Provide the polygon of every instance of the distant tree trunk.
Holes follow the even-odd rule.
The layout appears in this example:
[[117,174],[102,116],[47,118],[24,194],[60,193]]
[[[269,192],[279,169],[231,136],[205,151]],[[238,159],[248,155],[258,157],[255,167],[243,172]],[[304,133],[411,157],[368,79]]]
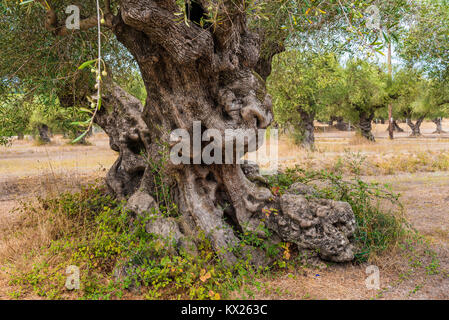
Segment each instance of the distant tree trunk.
[[50,136],[50,132],[49,127],[45,124],[39,124],[37,127],[40,141],[44,143],[50,143],[51,141]]
[[402,132],[404,132],[404,128],[403,130],[398,124],[396,120],[393,120],[393,131]]
[[24,133],[22,132],[20,132],[17,134],[18,140],[23,140],[24,138]]
[[417,137],[422,135],[420,131],[420,127],[424,119],[424,117],[419,117],[415,124],[411,121],[411,119],[407,121],[407,123],[412,130],[411,137]]
[[300,107],[299,108],[298,106],[301,119],[299,126],[302,137],[301,144],[304,147],[308,149],[313,149],[315,140],[314,133],[314,121],[315,113],[311,112],[312,113],[309,113],[305,111]]
[[385,124],[385,119],[382,117],[378,118],[380,119],[381,124]]
[[349,123],[344,121],[343,117],[338,117],[336,118],[337,124],[335,126],[338,130],[343,131],[347,131],[351,130]]
[[[399,126],[397,122],[397,120],[393,120],[393,131],[401,132],[405,132],[403,131],[405,130],[400,127]],[[389,131],[389,128],[387,128],[387,131]]]
[[436,118],[431,120],[433,121],[431,122],[434,122],[436,126],[436,129],[433,133],[439,134],[446,133],[442,128],[442,123],[441,118]]
[[333,126],[334,125],[334,121],[338,120],[337,119],[337,117],[335,116],[330,116],[330,118],[328,122],[329,127],[330,126]]
[[365,112],[361,112],[360,114],[359,121],[359,127],[361,135],[370,141],[375,141],[374,135],[372,133],[372,122],[374,118],[374,113],[369,114]]

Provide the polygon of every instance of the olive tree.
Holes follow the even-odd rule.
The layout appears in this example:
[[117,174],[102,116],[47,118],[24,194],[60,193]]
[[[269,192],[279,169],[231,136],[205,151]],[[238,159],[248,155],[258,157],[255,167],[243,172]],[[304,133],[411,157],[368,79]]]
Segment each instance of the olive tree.
[[387,83],[385,80],[386,76],[378,66],[359,59],[354,59],[348,61],[345,67],[343,81],[344,83],[342,92],[340,96],[337,95],[337,101],[340,101],[340,105],[347,118],[351,120],[357,128],[363,137],[371,141],[376,141],[372,132],[372,122],[378,110],[386,107],[389,99],[387,91]]
[[[441,122],[441,117],[447,116],[447,108],[449,104],[449,42],[447,36],[449,32],[449,26],[447,22],[449,18],[449,3],[444,0],[424,0],[417,3],[414,11],[409,20],[409,27],[406,33],[402,35],[400,44],[400,56],[404,59],[407,64],[408,68],[414,68],[420,72],[426,80],[426,84],[422,83],[418,101],[416,101],[414,106],[417,112],[422,114],[417,117],[418,123],[424,113],[437,124],[436,133],[442,133]],[[415,135],[420,134],[419,126],[412,123],[412,130]]]
[[6,94],[1,96],[0,101],[0,144],[6,145],[12,136],[16,136],[20,139],[23,139],[24,134],[28,131],[29,122],[32,111],[32,106],[28,103],[18,103],[21,99],[22,95],[18,94],[12,94],[6,95]]
[[273,61],[273,70],[268,82],[268,89],[273,98],[274,110],[275,117],[277,122],[284,125],[293,125],[299,142],[304,146],[308,148],[313,148],[315,139],[314,136],[314,122],[316,115],[327,116],[326,108],[331,101],[330,96],[339,78],[339,64],[336,56],[330,53],[326,54],[306,53],[295,50],[291,50],[280,54]]
[[[78,30],[69,30],[64,22],[64,10],[69,1],[36,1],[26,4],[33,18],[26,26],[13,20],[25,13],[16,10],[5,30],[20,30],[43,38],[42,42],[33,42],[37,53],[49,43],[62,49],[54,51],[53,60],[42,54],[43,61],[31,60],[45,71],[45,60],[56,66],[63,65],[71,66],[93,58],[94,81],[88,72],[76,72],[75,91],[81,99],[89,97],[96,102],[93,119],[109,135],[111,148],[120,153],[105,180],[115,196],[128,201],[128,208],[137,215],[153,212],[153,217],[147,227],[147,231],[172,236],[182,248],[200,231],[205,233],[216,252],[230,262],[235,261],[242,249],[236,250],[241,232],[250,232],[268,240],[295,242],[300,248],[318,250],[321,257],[332,261],[347,261],[353,258],[351,238],[355,228],[354,216],[348,204],[313,199],[307,200],[304,196],[291,194],[282,195],[274,194],[264,185],[259,185],[250,177],[256,175],[249,167],[236,162],[224,165],[193,161],[197,156],[190,153],[185,164],[165,160],[168,149],[176,142],[171,137],[174,130],[183,129],[192,137],[196,122],[201,122],[200,134],[211,128],[224,138],[215,140],[217,153],[224,150],[226,130],[242,131],[268,128],[273,119],[271,98],[267,93],[265,81],[271,72],[271,61],[297,33],[332,25],[348,27],[355,36],[359,26],[363,27],[364,20],[361,12],[371,3],[364,1],[329,0],[318,3],[303,1],[191,0],[140,0],[100,1],[101,13],[93,1],[78,1],[83,13]],[[121,87],[118,80],[124,69],[120,68],[121,56],[129,57],[137,66],[147,93],[144,104]],[[168,217],[158,211],[157,197],[158,179],[162,175],[164,185],[170,186],[178,213],[175,217]],[[100,33],[100,22],[103,27],[103,43],[112,47],[102,58],[96,52],[96,32]],[[242,251],[252,254],[254,260],[260,262],[257,248],[244,246]],[[10,75],[20,80],[29,79],[25,71],[19,75],[21,68],[17,67]],[[71,90],[62,90],[61,96],[72,102]],[[91,90],[96,81],[99,88]]]

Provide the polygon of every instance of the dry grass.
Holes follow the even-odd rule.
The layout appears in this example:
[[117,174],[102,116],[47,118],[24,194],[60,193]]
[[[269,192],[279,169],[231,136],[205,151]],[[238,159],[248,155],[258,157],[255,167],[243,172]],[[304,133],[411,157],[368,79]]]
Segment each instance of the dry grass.
[[366,146],[373,145],[376,143],[373,141],[369,141],[360,134],[355,132],[349,140],[348,143],[349,146]]
[[[361,175],[389,175],[401,172],[426,172],[445,171],[449,170],[449,136],[443,136],[428,134],[424,137],[412,138],[403,133],[392,141],[380,135],[375,143],[362,138],[354,132],[333,131],[329,132],[316,134],[316,150],[312,151],[304,149],[294,144],[292,139],[286,136],[281,136],[279,142],[279,157],[281,167],[291,167],[297,164],[309,169],[318,169],[335,170],[340,163],[350,163],[364,158]],[[348,171],[352,168],[346,167],[341,169]]]
[[[63,214],[53,214],[49,217],[49,212],[40,206],[35,197],[56,195],[66,191],[79,191],[81,187],[98,179],[102,172],[93,172],[89,175],[71,172],[56,174],[49,172],[29,178],[21,178],[7,182],[8,192],[19,191],[20,196],[15,197],[14,201],[0,201],[0,210],[4,210],[4,214],[0,214],[0,298],[7,298],[7,294],[14,292],[14,288],[21,288],[12,284],[9,280],[16,274],[30,274],[33,268],[45,262],[55,266],[65,261],[59,261],[62,255],[54,255],[49,259],[47,250],[41,248],[50,248],[53,242],[63,234],[71,234],[79,225]],[[31,298],[35,299],[40,297],[31,291],[21,294],[21,299]],[[9,192],[7,196],[12,197]]]
[[[36,206],[36,197],[41,197],[55,195],[65,191],[78,191],[82,186],[101,178],[116,159],[116,153],[110,150],[107,137],[101,133],[95,136],[95,145],[86,146],[70,145],[65,140],[58,136],[53,138],[53,144],[36,146],[32,140],[14,141],[13,147],[0,147],[0,294],[0,298],[7,298],[5,287],[10,287],[8,283],[10,275],[5,272],[6,266],[13,265],[15,271],[26,273],[30,271],[33,265],[37,265],[44,261],[44,257],[37,254],[44,247],[49,247],[54,239],[62,232],[67,232],[73,228],[73,223],[63,215],[56,215],[50,218],[42,211],[29,208]],[[28,260],[29,253],[33,253],[33,261]],[[24,205],[21,210],[18,209],[23,201]],[[27,298],[38,298],[32,294]]]
[[[42,262],[44,257],[38,254],[42,248],[48,248],[55,239],[62,233],[73,231],[74,224],[62,215],[56,215],[49,217],[40,208],[36,207],[36,203],[30,202],[20,211],[16,210],[14,219],[9,219],[8,224],[0,223],[0,233],[2,236],[0,243],[0,264],[4,266],[12,265],[14,267],[13,271],[26,273],[30,272],[33,266]],[[32,253],[33,258],[31,261],[27,256]],[[30,210],[28,205],[33,206],[34,210]]]

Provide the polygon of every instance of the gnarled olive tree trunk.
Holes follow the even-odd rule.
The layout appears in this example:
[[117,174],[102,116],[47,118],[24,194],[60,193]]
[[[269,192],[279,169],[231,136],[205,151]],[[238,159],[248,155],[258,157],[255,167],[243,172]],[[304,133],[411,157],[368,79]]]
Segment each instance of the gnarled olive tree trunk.
[[371,141],[375,141],[375,137],[372,133],[372,122],[374,118],[374,112],[370,113],[365,112],[361,112],[359,118],[359,124],[358,124],[361,135],[365,138]]
[[38,124],[37,127],[39,137],[37,138],[43,143],[50,143],[51,141],[50,135],[50,131],[49,127],[45,124]]
[[442,129],[442,119],[440,118],[436,118],[432,119],[432,122],[434,122],[436,126],[436,130],[432,133],[440,134],[445,133],[447,132]]
[[[260,58],[259,50],[261,41],[259,34],[248,30],[243,7],[244,1],[223,1],[218,12],[224,12],[219,25],[204,29],[194,23],[177,22],[174,13],[179,11],[174,1],[122,0],[119,14],[113,20],[113,30],[117,38],[131,53],[137,62],[148,93],[145,106],[110,80],[104,83],[103,105],[95,120],[109,135],[111,148],[119,152],[119,157],[107,175],[108,185],[119,198],[128,199],[128,208],[138,215],[157,207],[155,192],[156,171],[163,171],[166,184],[171,186],[181,216],[175,219],[158,215],[147,227],[147,231],[173,237],[181,247],[191,244],[188,240],[201,230],[207,235],[216,251],[230,262],[235,261],[239,254],[232,248],[239,244],[239,232],[253,232],[264,238],[268,237],[263,229],[268,228],[272,234],[270,241],[289,241],[297,244],[300,248],[316,250],[322,258],[334,261],[348,261],[353,259],[352,237],[355,230],[354,215],[349,204],[327,200],[309,200],[295,190],[282,196],[274,195],[267,187],[254,183],[261,180],[254,167],[237,164],[174,164],[170,161],[163,162],[156,170],[140,153],[145,152],[152,163],[161,163],[166,147],[173,144],[169,137],[172,131],[179,128],[187,130],[192,137],[193,121],[201,121],[202,130],[217,129],[223,137],[225,129],[266,129],[273,120],[271,100],[265,89],[265,79],[269,74],[271,55]],[[263,259],[255,248],[244,247],[243,252],[252,253],[255,263],[264,263]],[[262,78],[255,69],[265,71]],[[207,1],[196,1],[201,5]]]
[[420,127],[425,117],[421,117],[417,119],[418,120],[414,123],[410,120],[412,119],[407,120],[407,122],[408,126],[412,129],[412,133],[409,135],[412,137],[417,137],[422,135],[420,129]]
[[331,117],[331,121],[330,125],[332,126],[334,121],[336,121],[335,128],[339,130],[340,131],[348,131],[352,130],[352,125],[351,127],[350,123],[344,121],[343,117]]
[[304,110],[301,106],[298,106],[298,108],[301,120],[299,124],[299,128],[302,136],[302,138],[301,142],[302,146],[308,149],[313,149],[315,141],[314,130],[315,129],[314,124],[315,113],[313,112],[308,112]]

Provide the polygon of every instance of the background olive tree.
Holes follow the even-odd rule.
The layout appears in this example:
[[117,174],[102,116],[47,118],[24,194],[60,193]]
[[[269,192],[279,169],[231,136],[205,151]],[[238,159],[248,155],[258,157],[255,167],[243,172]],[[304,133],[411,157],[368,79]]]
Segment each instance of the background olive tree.
[[314,121],[317,115],[322,119],[329,117],[330,112],[327,107],[332,101],[331,97],[338,83],[340,74],[338,58],[334,53],[321,54],[302,52],[295,50],[290,50],[278,55],[273,61],[273,70],[268,80],[268,89],[273,98],[275,120],[282,126],[293,128],[295,135],[295,141],[308,148],[314,148]]

